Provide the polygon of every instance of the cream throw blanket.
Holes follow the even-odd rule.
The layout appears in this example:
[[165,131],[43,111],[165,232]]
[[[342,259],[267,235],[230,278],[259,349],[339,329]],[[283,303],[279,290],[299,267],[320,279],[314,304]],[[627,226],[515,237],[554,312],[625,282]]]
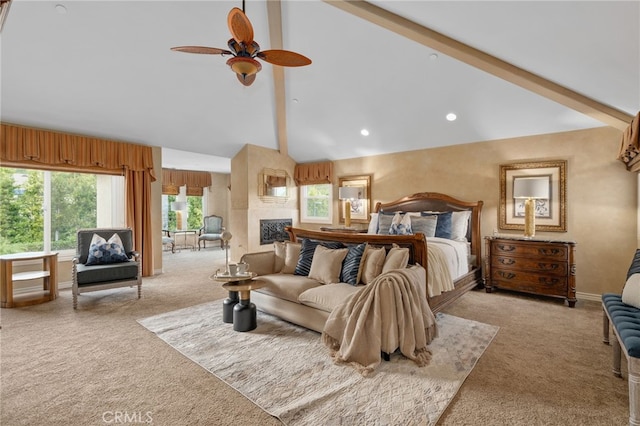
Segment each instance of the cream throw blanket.
[[437,296],[444,292],[453,290],[455,288],[448,265],[448,261],[445,254],[441,248],[434,244],[427,244],[428,276],[428,296],[431,297]]
[[392,353],[398,347],[402,354],[420,366],[428,365],[432,355],[427,346],[437,335],[435,318],[427,302],[424,286],[426,272],[423,267],[417,265],[410,268],[393,270],[381,275],[332,311],[326,323],[321,337],[324,344],[331,349],[331,356],[336,363],[349,363],[364,375],[373,371],[381,361],[381,351]]

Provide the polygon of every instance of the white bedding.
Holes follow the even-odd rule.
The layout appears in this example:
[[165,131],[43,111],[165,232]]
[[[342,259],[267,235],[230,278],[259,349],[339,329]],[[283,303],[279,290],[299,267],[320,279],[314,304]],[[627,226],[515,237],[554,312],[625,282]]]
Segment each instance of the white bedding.
[[468,260],[470,252],[469,243],[465,241],[457,241],[435,237],[427,237],[427,246],[431,245],[435,245],[442,250],[447,260],[447,264],[452,280],[455,280],[461,276],[469,272],[469,264]]

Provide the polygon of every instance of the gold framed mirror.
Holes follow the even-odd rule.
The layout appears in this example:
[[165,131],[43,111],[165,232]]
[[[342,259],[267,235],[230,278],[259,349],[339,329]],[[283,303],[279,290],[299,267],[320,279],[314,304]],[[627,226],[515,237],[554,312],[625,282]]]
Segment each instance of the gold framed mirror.
[[283,170],[265,168],[259,175],[258,184],[258,195],[264,202],[286,202],[289,197],[289,189],[290,179],[288,173]]

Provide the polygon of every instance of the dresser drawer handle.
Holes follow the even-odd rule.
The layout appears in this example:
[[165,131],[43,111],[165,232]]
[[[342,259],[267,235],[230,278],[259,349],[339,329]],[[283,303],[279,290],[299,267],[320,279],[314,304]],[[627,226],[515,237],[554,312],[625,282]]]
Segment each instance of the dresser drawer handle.
[[498,258],[499,263],[500,263],[504,265],[512,265],[516,263],[517,262],[513,259],[507,258]]
[[517,248],[515,246],[511,245],[507,245],[499,244],[498,247],[501,251],[513,251]]
[[554,278],[540,277],[539,280],[540,283],[550,285],[554,284],[558,284],[560,281],[560,279],[556,278]]
[[563,255],[564,254],[563,250],[559,249],[547,249],[541,248],[540,247],[539,252],[542,255],[548,256],[552,256]]
[[508,279],[512,279],[516,277],[517,276],[513,273],[501,271],[499,271],[498,274],[503,278]]
[[553,270],[557,270],[560,266],[559,264],[539,263],[538,264],[538,268],[542,270],[545,270],[549,271]]

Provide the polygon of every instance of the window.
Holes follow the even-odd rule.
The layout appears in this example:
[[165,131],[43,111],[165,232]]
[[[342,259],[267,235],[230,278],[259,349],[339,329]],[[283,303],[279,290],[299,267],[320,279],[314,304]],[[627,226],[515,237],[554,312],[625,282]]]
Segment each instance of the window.
[[[186,219],[182,219],[186,221],[185,229],[200,229],[203,225],[203,197],[199,196],[186,196],[187,204]],[[171,209],[171,204],[176,200],[176,196],[163,194],[162,197],[162,225],[165,230],[177,230],[176,217],[176,212]]]
[[124,177],[83,173],[56,172],[26,169],[0,168],[0,254],[49,250],[58,251],[62,256],[75,254],[77,230],[81,228],[124,226]]
[[304,185],[300,187],[300,203],[301,207],[300,212],[300,221],[312,223],[332,223],[333,214],[332,211],[332,184],[319,184],[317,185]]

